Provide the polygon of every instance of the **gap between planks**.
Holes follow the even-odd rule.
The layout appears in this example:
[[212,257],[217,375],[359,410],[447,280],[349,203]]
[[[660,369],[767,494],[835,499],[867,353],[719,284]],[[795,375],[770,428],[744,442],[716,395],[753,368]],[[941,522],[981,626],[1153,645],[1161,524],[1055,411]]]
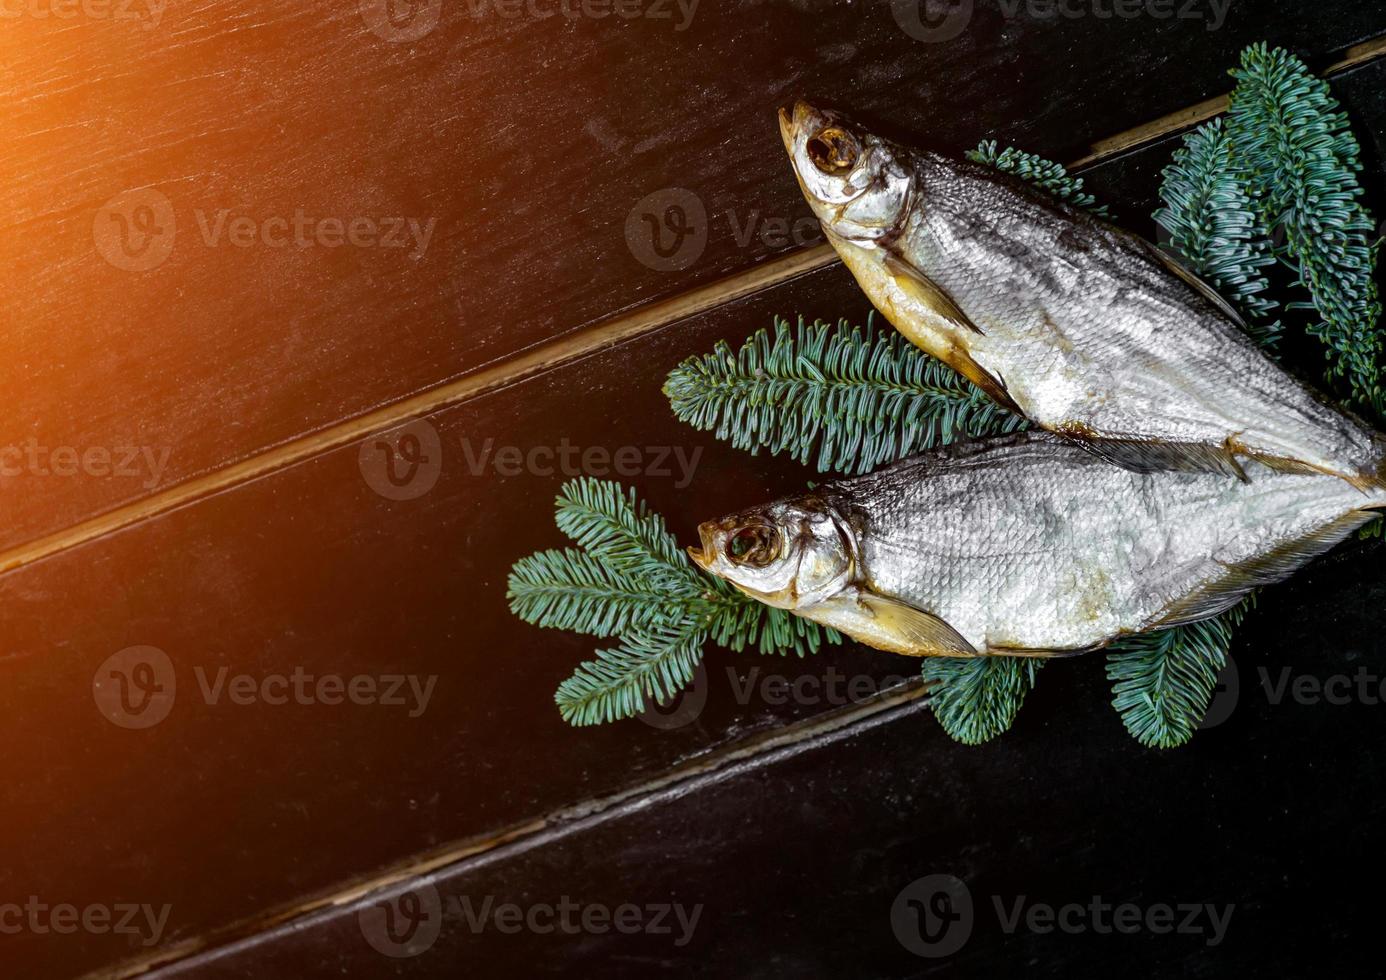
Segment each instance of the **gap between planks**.
[[754,768],[771,766],[799,754],[825,747],[926,709],[929,686],[916,677],[862,701],[778,728],[773,728],[713,750],[707,757],[684,763],[652,779],[601,798],[585,801],[489,835],[457,842],[344,887],[114,965],[84,975],[80,980],[126,980],[166,968],[190,967],[243,951],[274,936],[312,928],[314,923],[346,912],[369,896],[379,898],[402,886],[412,887],[425,875],[458,876],[590,829],[634,811],[685,797]]
[[[251,457],[185,481],[150,496],[0,552],[0,575],[26,566],[143,521],[444,408],[499,389],[681,320],[834,264],[838,260],[831,246],[825,244],[803,249],[667,299],[659,301],[542,344],[486,368],[348,420],[257,453]],[[1228,96],[1223,94],[1094,143],[1089,154],[1069,165],[1070,169],[1081,170],[1193,127],[1222,113],[1228,108]],[[1348,48],[1341,59],[1322,72],[1328,78],[1386,56],[1385,35]]]

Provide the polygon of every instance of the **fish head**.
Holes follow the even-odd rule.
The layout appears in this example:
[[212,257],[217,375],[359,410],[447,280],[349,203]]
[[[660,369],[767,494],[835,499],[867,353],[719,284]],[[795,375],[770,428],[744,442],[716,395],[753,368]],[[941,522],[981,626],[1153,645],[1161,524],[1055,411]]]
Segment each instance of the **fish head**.
[[837,238],[867,244],[894,232],[907,215],[912,181],[909,151],[874,134],[840,114],[797,101],[792,110],[779,109],[779,121],[782,138],[804,196],[825,229]]
[[854,550],[849,528],[824,501],[810,496],[796,501],[779,502],[746,510],[715,521],[704,522],[698,529],[702,547],[687,549],[691,558],[700,568],[727,581],[746,594],[769,605],[791,610],[814,604],[842,589],[851,580],[854,564]]

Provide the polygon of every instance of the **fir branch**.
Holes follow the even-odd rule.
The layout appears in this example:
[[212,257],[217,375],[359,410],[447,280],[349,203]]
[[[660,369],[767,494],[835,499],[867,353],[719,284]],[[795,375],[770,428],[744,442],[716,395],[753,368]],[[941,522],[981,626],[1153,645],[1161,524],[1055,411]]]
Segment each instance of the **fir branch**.
[[1258,216],[1233,163],[1233,147],[1220,119],[1190,133],[1164,173],[1160,194],[1165,206],[1155,212],[1154,219],[1166,233],[1189,269],[1205,279],[1242,312],[1253,338],[1264,347],[1275,347],[1280,337],[1283,324],[1270,318],[1279,304],[1262,294],[1270,287],[1263,270],[1277,262],[1269,244],[1260,234]]
[[686,620],[672,625],[629,634],[616,649],[597,651],[596,659],[580,664],[573,676],[561,683],[555,694],[555,701],[564,720],[575,726],[586,726],[635,716],[645,709],[648,699],[665,702],[693,681],[695,671],[702,658],[702,645],[707,635],[694,620]]
[[526,622],[546,628],[561,629],[597,636],[608,637],[653,625],[659,621],[662,609],[668,600],[667,593],[649,584],[615,572],[609,563],[577,548],[541,552],[516,561],[509,576],[507,596],[513,613]]
[[998,143],[993,140],[980,143],[977,149],[968,151],[966,155],[972,161],[990,166],[1020,178],[1064,202],[1087,210],[1103,218],[1110,218],[1106,205],[1097,206],[1095,197],[1083,191],[1084,180],[1070,175],[1062,164],[1010,147],[998,152]]
[[1035,684],[1037,673],[1043,662],[1037,659],[990,656],[966,659],[927,658],[920,669],[925,682],[934,685],[929,700],[931,708],[946,733],[955,740],[966,745],[979,745],[996,737],[1010,728],[1027,694]]
[[[1238,84],[1231,101],[1228,126],[1239,168],[1259,209],[1263,232],[1283,231],[1284,241],[1277,254],[1298,271],[1299,283],[1307,289],[1322,320],[1308,330],[1326,344],[1330,378],[1346,380],[1359,402],[1383,410],[1381,379],[1382,338],[1377,328],[1381,307],[1375,275],[1376,253],[1373,224],[1359,200],[1363,192],[1356,175],[1362,168],[1358,144],[1326,81],[1313,77],[1297,57],[1261,43],[1244,51],[1240,68],[1231,71]],[[1291,309],[1311,308],[1298,302]]]
[[844,319],[834,327],[819,321],[808,327],[802,317],[793,331],[784,319],[776,318],[773,337],[762,328],[736,352],[720,341],[711,354],[688,358],[672,371],[663,387],[677,418],[751,452],[786,453],[801,463],[813,458],[819,471],[860,473],[920,450],[948,444],[958,437],[1014,431],[1024,422],[995,405],[975,386],[913,346],[896,332],[849,326]]
[[1188,743],[1207,712],[1220,672],[1226,664],[1234,628],[1241,623],[1254,601],[1254,594],[1227,611],[1206,621],[1127,638],[1110,648],[1107,655],[1107,677],[1113,683],[1114,704],[1128,732],[1144,746],[1156,748],[1173,748]]
[[802,656],[816,652],[824,642],[841,642],[837,632],[756,601],[693,566],[659,515],[649,510],[633,491],[614,483],[582,477],[564,484],[556,500],[556,524],[581,546],[575,549],[545,551],[519,559],[512,568],[507,596],[514,614],[535,625],[621,639],[617,648],[601,650],[558,687],[555,698],[564,719],[575,725],[594,724],[637,715],[651,698],[664,701],[690,682],[708,640],[737,651],[756,647],[761,653]]
[[624,490],[618,483],[581,477],[564,484],[556,500],[555,521],[559,529],[598,559],[606,562],[614,570],[644,581],[649,587],[669,591],[678,596],[691,596],[701,592],[700,576],[689,563],[674,537],[667,532],[662,517],[649,511],[637,498],[634,489]]
[[817,652],[824,642],[841,643],[843,638],[836,631],[779,608],[771,607],[750,598],[723,580],[709,576],[708,602],[712,612],[707,621],[707,628],[712,642],[737,652],[753,647],[763,654],[806,656]]

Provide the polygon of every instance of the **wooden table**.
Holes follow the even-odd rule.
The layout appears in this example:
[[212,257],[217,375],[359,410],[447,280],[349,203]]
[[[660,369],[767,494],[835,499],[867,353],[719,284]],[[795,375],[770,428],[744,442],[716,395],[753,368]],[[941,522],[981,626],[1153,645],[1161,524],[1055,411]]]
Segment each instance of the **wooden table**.
[[[999,0],[978,0],[951,39],[922,37],[907,4],[711,1],[622,5],[494,2],[402,5],[224,0],[162,6],[29,1],[5,8],[0,261],[8,272],[0,337],[2,500],[0,947],[5,976],[315,977],[904,977],[952,971],[971,976],[1375,972],[1380,825],[1386,809],[1380,706],[1272,703],[1283,669],[1320,676],[1378,667],[1386,549],[1355,543],[1269,595],[1236,638],[1240,683],[1229,718],[1175,753],[1144,751],[1123,733],[1097,656],[1049,668],[1010,735],[981,749],[955,746],[927,713],[910,663],[849,645],[800,661],[714,651],[706,662],[706,702],[679,724],[567,728],[551,692],[597,642],[526,627],[506,611],[505,574],[518,556],[564,543],[550,519],[564,470],[594,472],[627,447],[645,470],[631,481],[685,540],[699,520],[804,484],[805,468],[738,452],[674,421],[659,388],[673,364],[787,316],[864,319],[868,303],[813,234],[774,127],[774,107],[799,94],[838,104],[912,142],[958,152],[990,137],[1075,164],[1125,225],[1150,236],[1160,172],[1185,127],[1219,111],[1239,50],[1258,39],[1289,47],[1331,78],[1365,146],[1375,211],[1382,214],[1386,15],[1359,0],[1176,5],[1199,17],[1105,16],[1107,0],[1047,19]],[[1233,905],[1225,935],[1136,933],[1068,932],[1006,926],[1019,904]],[[898,911],[940,874],[964,881],[973,902],[970,937],[951,957],[918,956]],[[777,697],[765,678],[850,678],[869,698]],[[68,930],[52,908],[140,912],[120,931],[95,912]],[[690,236],[650,239],[671,203],[693,216]],[[377,685],[342,696],[352,677]]]

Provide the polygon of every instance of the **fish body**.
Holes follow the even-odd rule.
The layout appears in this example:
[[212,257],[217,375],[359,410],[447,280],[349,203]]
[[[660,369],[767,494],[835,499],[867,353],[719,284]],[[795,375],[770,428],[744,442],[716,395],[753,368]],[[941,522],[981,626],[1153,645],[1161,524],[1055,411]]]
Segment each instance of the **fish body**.
[[1097,649],[1124,635],[1201,620],[1229,608],[1253,588],[1280,580],[1337,543],[1386,505],[1386,489],[1362,491],[1331,475],[1279,471],[1250,459],[1245,483],[1215,472],[1140,472],[1111,465],[1083,448],[1049,433],[1036,432],[959,444],[700,526],[701,548],[689,550],[695,562],[755,598],[832,627],[876,648],[909,655],[975,656],[986,655],[1046,656]]
[[1112,461],[1140,468],[1166,466],[1219,469],[1240,475],[1242,459],[1258,459],[1272,466],[1336,474],[1362,487],[1386,481],[1386,439],[1334,408],[1270,360],[1248,336],[1237,314],[1215,293],[1150,243],[989,167],[901,147],[833,114],[798,103],[792,116],[781,112],[781,130],[802,190],[838,253],[876,307],[913,343],[957,369],[999,402],[1051,431],[1104,448]]

